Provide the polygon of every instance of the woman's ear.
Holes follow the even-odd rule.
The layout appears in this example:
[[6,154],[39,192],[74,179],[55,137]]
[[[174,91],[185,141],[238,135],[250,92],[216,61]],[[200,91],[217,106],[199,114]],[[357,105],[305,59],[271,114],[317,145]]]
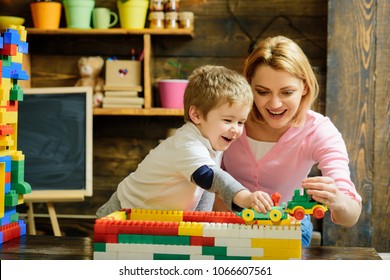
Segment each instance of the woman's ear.
[[302,95],[303,96],[304,96],[308,93],[308,89],[309,89],[307,84],[305,82],[304,89]]
[[191,120],[194,124],[200,124],[200,113],[197,107],[193,106],[190,106],[189,111],[189,116]]

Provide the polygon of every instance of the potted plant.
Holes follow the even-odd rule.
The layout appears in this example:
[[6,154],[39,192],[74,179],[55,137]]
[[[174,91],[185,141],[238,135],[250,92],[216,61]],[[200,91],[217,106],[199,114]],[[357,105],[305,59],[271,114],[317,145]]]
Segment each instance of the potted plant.
[[165,68],[171,73],[171,77],[175,78],[163,79],[158,80],[158,87],[160,98],[162,108],[170,108],[183,109],[183,99],[185,90],[188,84],[188,80],[184,70],[190,68],[186,65],[183,65],[180,61],[168,60]]
[[129,29],[143,29],[145,26],[146,17],[148,10],[149,4],[149,0],[118,0],[117,5],[119,14],[120,24],[122,28]]
[[35,28],[44,29],[58,29],[60,25],[61,13],[62,6],[60,2],[53,1],[49,0],[36,0],[38,1],[31,2],[30,5],[31,12],[34,25]]

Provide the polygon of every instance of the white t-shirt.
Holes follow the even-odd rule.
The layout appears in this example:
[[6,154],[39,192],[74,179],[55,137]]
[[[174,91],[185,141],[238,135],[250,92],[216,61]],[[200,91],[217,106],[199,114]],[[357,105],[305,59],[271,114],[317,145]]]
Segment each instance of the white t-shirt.
[[255,156],[256,160],[260,160],[266,153],[268,153],[276,143],[277,142],[270,142],[258,141],[253,139],[249,137],[247,137],[248,142]]
[[222,152],[217,152],[213,150],[208,139],[204,138],[193,123],[187,123],[177,130],[175,135],[168,138],[151,151],[139,165],[137,169],[123,180],[118,186],[118,198],[123,208],[138,208],[151,209],[174,210],[178,209],[192,211],[196,208],[204,190],[191,182],[191,177],[194,171],[203,165],[214,166],[220,166],[222,156]]

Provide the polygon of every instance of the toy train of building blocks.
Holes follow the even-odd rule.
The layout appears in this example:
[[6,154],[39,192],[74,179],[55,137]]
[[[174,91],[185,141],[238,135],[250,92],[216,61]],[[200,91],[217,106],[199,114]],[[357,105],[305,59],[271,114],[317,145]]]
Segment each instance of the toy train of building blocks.
[[325,213],[328,209],[326,205],[316,202],[318,201],[313,200],[311,196],[307,194],[306,189],[303,189],[303,194],[301,194],[299,189],[295,189],[292,200],[288,201],[286,210],[285,211],[298,220],[302,220],[306,214],[312,215],[315,219],[321,219],[324,217]]
[[289,218],[289,215],[293,217],[297,220],[302,220],[306,214],[312,215],[315,219],[322,219],[328,209],[326,205],[319,203],[311,198],[310,194],[307,194],[306,189],[303,189],[303,194],[301,194],[300,189],[295,189],[293,199],[287,202],[288,203],[283,202],[281,206],[278,206],[281,197],[279,193],[275,193],[271,195],[274,205],[271,210],[266,213],[261,213],[254,210],[246,208],[241,211],[236,213],[240,217],[248,224],[252,224],[256,221],[271,221],[274,225],[280,224],[281,221]]

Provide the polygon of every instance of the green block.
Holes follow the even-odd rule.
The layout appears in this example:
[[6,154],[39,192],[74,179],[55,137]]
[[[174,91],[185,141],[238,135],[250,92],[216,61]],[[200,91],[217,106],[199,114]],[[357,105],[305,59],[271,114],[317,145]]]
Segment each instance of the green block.
[[17,213],[15,213],[11,215],[10,216],[10,220],[11,224],[13,222],[18,222],[19,218],[19,213],[15,212]]
[[173,245],[190,245],[190,237],[188,236],[163,236],[157,235],[159,236],[154,236],[154,244]]
[[6,55],[2,55],[2,63],[3,67],[10,67],[12,63],[11,56]]
[[31,185],[29,183],[25,182],[19,182],[15,183],[11,183],[11,189],[16,191],[17,194],[26,194],[31,193]]
[[23,101],[23,92],[22,88],[18,85],[14,85],[10,91],[10,100],[16,101]]
[[154,254],[153,257],[154,260],[190,260],[190,255],[171,254]]
[[5,195],[4,206],[13,207],[17,206],[18,204],[18,195],[15,190],[11,190]]
[[154,244],[154,239],[153,235],[147,235],[129,234],[118,234],[118,243],[135,244]]
[[106,243],[94,243],[94,251],[99,252],[106,252]]
[[218,255],[214,256],[214,259],[217,260],[251,260],[251,257],[237,256],[223,256]]
[[226,256],[227,254],[227,247],[213,246],[203,246],[202,249],[202,255],[207,255],[222,256]]

